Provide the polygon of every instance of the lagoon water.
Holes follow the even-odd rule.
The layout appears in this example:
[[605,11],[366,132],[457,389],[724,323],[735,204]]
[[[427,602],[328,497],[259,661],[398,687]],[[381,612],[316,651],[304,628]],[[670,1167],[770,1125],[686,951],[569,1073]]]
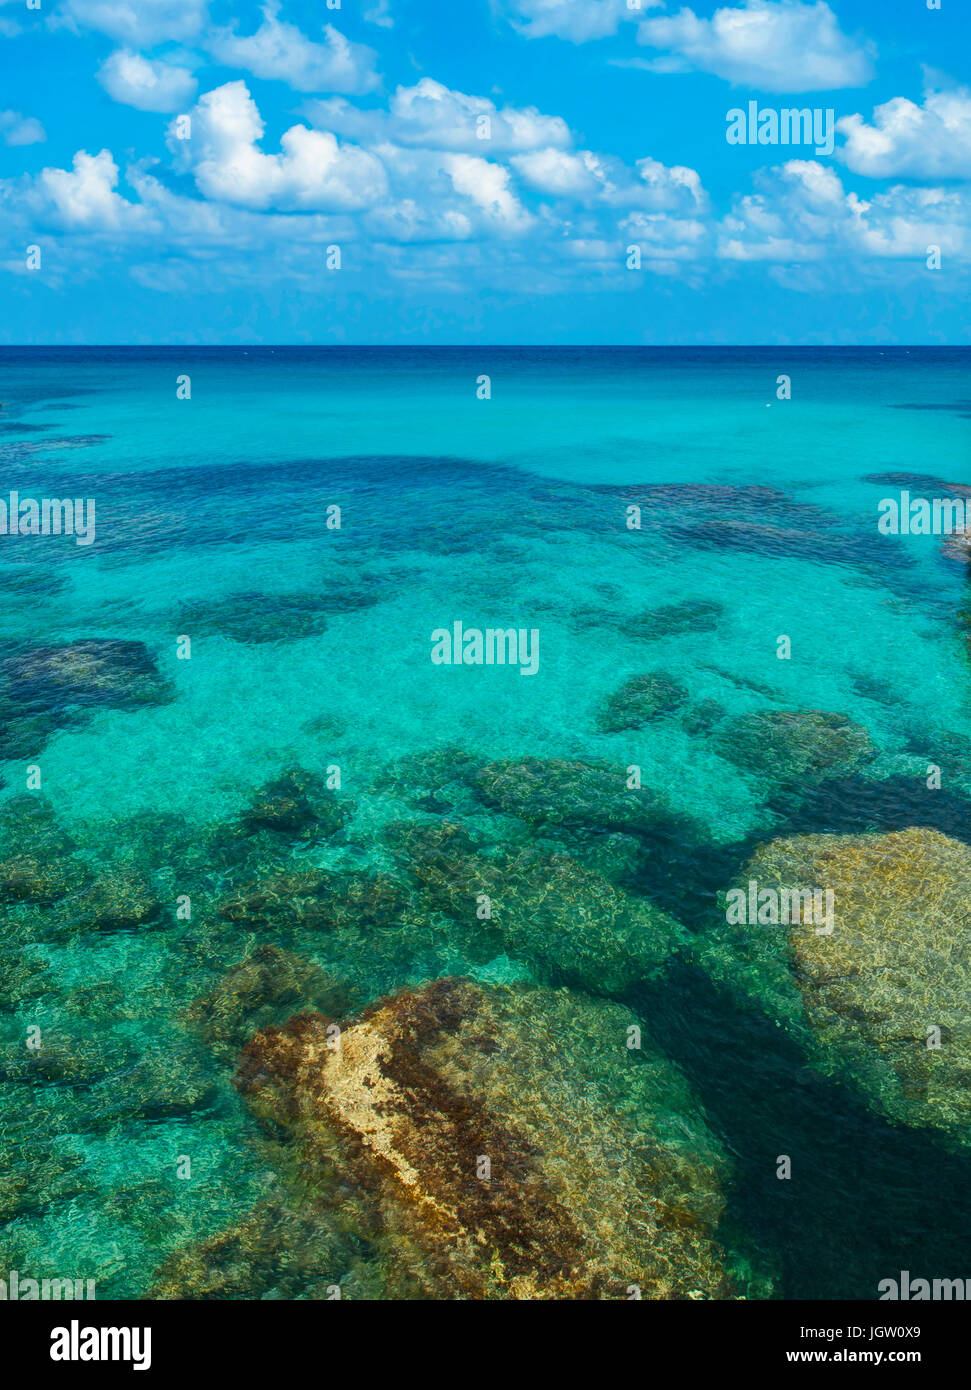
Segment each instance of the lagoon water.
[[[340,770],[344,824],[292,851],[310,869],[398,873],[385,827],[451,817],[499,843],[528,833],[512,815],[408,782],[412,756],[462,749],[481,766],[500,759],[601,759],[632,766],[698,834],[671,842],[630,887],[696,932],[754,846],[787,833],[858,833],[927,824],[971,844],[971,734],[963,564],[943,555],[940,537],[878,535],[878,501],[906,489],[929,497],[968,481],[971,352],[948,349],[0,349],[2,496],[95,498],[96,542],[82,547],[66,536],[0,537],[0,668],[14,688],[1,794],[14,840],[32,766],[41,768],[41,796],[79,864],[133,866],[162,907],[74,931],[70,895],[6,893],[0,1116],[6,1174],[0,1177],[0,1264],[36,1276],[96,1277],[101,1298],[150,1293],[167,1258],[241,1222],[279,1181],[263,1135],[232,1084],[234,1056],[194,1030],[192,1007],[258,945],[279,944],[338,981],[356,1011],[399,987],[457,973],[495,981],[535,978],[536,963],[507,950],[482,961],[460,933],[357,935],[353,952],[335,931],[284,934],[217,911],[241,880],[227,846],[258,791],[290,769]],[[971,1181],[971,1156],[924,1130],[890,1123],[838,1076],[823,1077],[781,1031],[720,993],[688,951],[620,995],[687,1080],[731,1164],[721,1231],[744,1265],[767,1274],[774,1298],[876,1298],[876,1283],[899,1272],[965,1277],[971,1218],[958,1200]],[[800,795],[726,756],[716,732],[727,720],[767,708],[838,713],[867,731],[875,752],[863,770]],[[144,644],[153,685],[129,698],[55,696],[41,679],[23,702],[22,653],[87,640]],[[431,633],[453,625],[539,630],[540,669],[432,664]],[[680,713],[609,730],[599,712],[626,680],[657,672],[687,693]],[[58,1066],[24,1067],[24,1037],[32,1025],[53,1037]],[[307,1297],[299,1275],[268,1272],[256,1297]],[[333,1281],[369,1252],[344,1233]],[[180,893],[193,892],[200,906],[188,923],[174,911]],[[792,1156],[792,1179],[775,1177],[780,1154]],[[928,766],[941,767],[941,790],[926,789]],[[791,378],[791,400],[776,395],[781,374]]]

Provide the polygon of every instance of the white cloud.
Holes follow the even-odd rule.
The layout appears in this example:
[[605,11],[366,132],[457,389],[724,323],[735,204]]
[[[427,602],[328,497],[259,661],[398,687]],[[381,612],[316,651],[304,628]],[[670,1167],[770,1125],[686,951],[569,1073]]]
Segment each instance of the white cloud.
[[829,261],[835,267],[848,260],[907,259],[922,265],[929,245],[938,245],[944,254],[966,259],[971,252],[971,195],[965,190],[895,186],[867,201],[845,190],[838,173],[816,161],[791,160],[779,168],[760,171],[757,178],[758,193],[737,198],[732,212],[720,224],[718,254],[722,259],[740,261]]
[[535,108],[497,108],[490,99],[452,90],[426,76],[413,87],[398,86],[386,111],[365,111],[340,98],[307,102],[306,113],[314,123],[356,140],[374,142],[386,140],[402,145],[490,154],[533,149],[542,146],[568,146],[571,142],[570,130],[562,118],[543,115]]
[[387,183],[381,162],[372,154],[352,145],[340,145],[334,135],[297,125],[282,134],[280,154],[266,154],[256,147],[264,132],[263,120],[244,82],[239,79],[205,94],[191,111],[192,139],[180,142],[170,130],[170,147],[192,170],[198,190],[207,198],[254,209],[303,210],[349,210],[370,207],[384,195]]
[[20,113],[12,110],[0,111],[0,137],[7,146],[24,146],[45,141],[47,135],[42,125],[36,118],[24,116]]
[[495,230],[502,232],[521,232],[533,224],[533,219],[513,193],[509,171],[502,166],[465,153],[445,156],[444,167],[456,192],[472,201]]
[[793,92],[857,86],[867,82],[872,74],[873,45],[844,35],[832,10],[823,0],[805,4],[800,0],[747,0],[742,8],[721,8],[709,19],[700,18],[688,7],[673,16],[651,18],[640,24],[638,43],[669,52],[648,65],[656,71],[706,71],[737,84],[750,84],[764,90]]
[[615,34],[621,22],[638,19],[644,10],[661,4],[663,0],[641,0],[632,9],[625,0],[505,0],[499,5],[507,14],[513,26],[519,33],[528,38],[555,36],[578,43]]
[[196,88],[196,80],[188,70],[159,60],[152,60],[124,48],[115,52],[103,63],[97,74],[100,83],[114,100],[141,110],[156,112],[173,112],[182,109],[193,99]]
[[[19,193],[27,210],[38,223],[46,223],[70,231],[93,232],[126,232],[149,229],[153,221],[144,206],[128,201],[116,192],[120,172],[110,152],[104,148],[96,156],[80,150],[74,157],[72,171],[45,167],[35,178],[19,181]],[[8,192],[17,181],[9,181],[4,187]]]
[[297,91],[363,94],[375,88],[380,80],[375,70],[376,52],[367,46],[350,42],[332,24],[323,26],[324,43],[317,43],[306,37],[297,27],[279,20],[277,3],[263,7],[263,23],[254,35],[243,37],[231,29],[218,29],[205,45],[211,56],[221,65],[245,70],[262,79],[283,81]]
[[391,28],[395,24],[390,11],[390,5],[389,0],[376,0],[375,4],[363,14],[364,21],[383,28]]
[[74,30],[91,28],[133,48],[148,48],[167,41],[182,42],[192,40],[202,31],[207,19],[208,0],[64,0],[48,21],[54,27],[66,26]]
[[837,128],[846,140],[838,155],[853,171],[870,177],[971,178],[971,90],[965,87],[942,87],[937,89],[928,85],[922,106],[900,96],[874,108],[872,124],[867,124],[859,113],[837,121]]
[[678,261],[698,258],[707,248],[710,231],[708,224],[700,218],[681,218],[660,214],[637,212],[625,218],[620,225],[625,242],[637,243],[641,247],[642,255]]
[[681,166],[670,168],[651,158],[638,160],[633,170],[618,159],[588,151],[569,152],[550,148],[515,156],[510,161],[526,185],[548,196],[570,198],[584,203],[599,202],[616,207],[639,207],[656,210],[667,209],[702,210],[708,205],[699,176],[694,170]]
[[513,157],[511,162],[525,183],[540,192],[550,196],[584,199],[598,195],[603,189],[602,165],[590,151],[575,152],[546,148]]

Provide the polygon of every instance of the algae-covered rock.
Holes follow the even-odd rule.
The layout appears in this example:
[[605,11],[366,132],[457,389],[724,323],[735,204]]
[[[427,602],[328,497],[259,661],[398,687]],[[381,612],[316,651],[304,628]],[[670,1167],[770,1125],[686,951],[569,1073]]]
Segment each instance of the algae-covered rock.
[[59,829],[51,804],[39,795],[22,794],[11,798],[0,807],[0,902],[9,904],[22,903],[49,905],[81,889],[90,877],[86,868],[71,855],[76,845]]
[[14,1012],[30,1001],[44,995],[50,988],[50,970],[47,964],[28,955],[24,950],[0,949],[0,1012]]
[[243,818],[244,824],[251,831],[267,830],[292,839],[311,840],[330,836],[341,830],[346,818],[346,806],[317,774],[298,768],[289,770],[258,790]]
[[0,903],[30,902],[40,904],[53,903],[82,887],[87,876],[81,867],[69,859],[52,859],[42,854],[32,852],[15,855],[0,861]]
[[622,830],[651,830],[675,819],[665,799],[658,793],[646,788],[635,790],[628,787],[626,769],[601,760],[571,760],[528,757],[491,762],[479,769],[474,778],[480,796],[485,803],[533,824],[593,825]]
[[689,706],[681,715],[681,726],[687,733],[694,736],[703,735],[709,733],[725,715],[725,709],[718,702],[711,698],[705,698],[696,705]]
[[311,867],[301,868],[285,866],[240,884],[218,901],[219,916],[260,931],[337,930],[350,926],[367,927],[391,927],[404,915],[408,906],[408,896],[403,886],[386,874],[338,873]]
[[712,599],[690,598],[649,609],[640,614],[628,625],[632,635],[651,640],[688,633],[712,631],[716,627],[724,613],[724,605]]
[[235,642],[258,645],[268,643],[293,641],[320,635],[327,630],[327,603],[320,593],[271,594],[260,591],[247,591],[184,606],[179,617],[179,631],[194,636],[223,636]]
[[971,1130],[971,847],[928,828],[912,828],[887,834],[798,836],[761,846],[739,879],[740,888],[830,891],[833,895],[832,932],[816,918],[787,925],[717,925],[699,947],[700,959],[716,981],[756,1003],[802,1041],[821,1070],[853,1081],[886,1116],[910,1125],[934,1127],[968,1143]]
[[493,855],[477,852],[474,842],[460,826],[444,823],[390,827],[389,835],[398,852],[407,855],[410,869],[427,893],[433,906],[480,930],[484,938],[498,933],[498,947],[536,967],[550,982],[573,984],[600,994],[619,995],[638,982],[657,975],[687,935],[679,923],[648,900],[629,893],[566,854],[526,846]]
[[406,755],[390,765],[385,771],[385,785],[397,796],[416,809],[440,815],[456,813],[458,809],[471,809],[474,798],[471,781],[478,764],[473,755],[459,748],[449,746],[420,753]]
[[16,1218],[37,1213],[53,1202],[67,1200],[93,1188],[92,1176],[86,1171],[82,1158],[76,1154],[54,1147],[35,1136],[31,1143],[12,1153],[6,1146],[0,1158],[0,1223],[10,1222]]
[[111,706],[129,708],[169,702],[173,697],[173,690],[159,673],[153,658],[143,642],[117,639],[79,639],[70,643],[28,647],[0,661],[0,675],[8,698],[34,710],[57,710],[70,706]]
[[267,943],[256,948],[222,977],[207,994],[194,1001],[187,1013],[188,1022],[218,1054],[234,1056],[248,1037],[260,1028],[284,1021],[288,1015],[302,1009],[313,1008],[329,1013],[340,1013],[348,1004],[347,992],[313,963]]
[[72,915],[80,928],[87,930],[133,930],[154,921],[160,914],[161,904],[147,878],[134,865],[122,863],[108,867],[84,893],[80,894],[72,905]]
[[640,1024],[621,1006],[535,986],[494,987],[446,977],[383,1000],[335,1038],[324,1016],[307,1014],[255,1036],[242,1055],[237,1081],[257,1116],[288,1139],[287,1150],[303,1185],[331,1202],[347,1202],[346,1185],[352,1181],[369,1220],[379,1297],[449,1299],[628,1299],[635,1284],[644,1298],[724,1298],[739,1292],[712,1234],[722,1212],[727,1163],[678,1071],[651,1046],[628,1047]]
[[603,732],[608,733],[640,728],[676,711],[687,699],[688,692],[680,682],[661,671],[630,677],[605,700],[598,714],[598,728]]
[[173,1252],[160,1266],[149,1298],[169,1300],[196,1299],[218,1300],[299,1299],[325,1300],[332,1297],[345,1268],[346,1252],[336,1232],[327,1228],[313,1209],[295,1209],[276,1196],[261,1203],[238,1222],[215,1235]]
[[866,730],[844,715],[812,710],[763,710],[736,716],[727,720],[714,736],[713,746],[719,754],[743,770],[781,782],[818,778],[852,770],[874,757],[876,752]]

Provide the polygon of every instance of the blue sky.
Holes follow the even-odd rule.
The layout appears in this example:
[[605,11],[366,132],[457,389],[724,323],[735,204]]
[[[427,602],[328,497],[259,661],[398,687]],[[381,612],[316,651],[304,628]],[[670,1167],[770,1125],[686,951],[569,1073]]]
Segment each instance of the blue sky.
[[[181,342],[965,343],[971,239],[971,19],[962,0],[923,1],[753,0],[684,6],[648,0],[289,0],[261,5],[210,0],[0,0],[0,340],[8,343]],[[728,143],[729,114],[755,102],[764,143]],[[771,142],[791,121],[780,113],[806,110],[833,136],[820,147],[794,119],[791,143]]]

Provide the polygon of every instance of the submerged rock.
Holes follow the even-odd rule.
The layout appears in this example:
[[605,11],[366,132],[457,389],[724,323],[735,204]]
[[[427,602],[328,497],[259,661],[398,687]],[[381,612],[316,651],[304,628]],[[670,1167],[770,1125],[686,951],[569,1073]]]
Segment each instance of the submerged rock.
[[815,710],[763,710],[736,716],[727,720],[716,733],[712,745],[720,755],[743,770],[781,782],[820,778],[849,772],[873,758],[877,752],[865,728],[843,715]]
[[258,790],[243,817],[243,823],[249,831],[269,830],[292,839],[312,840],[333,835],[343,827],[347,816],[347,807],[326,784],[320,775],[296,767],[287,771]]
[[158,918],[161,911],[161,904],[147,878],[131,864],[111,865],[99,876],[89,889],[78,897],[72,908],[72,912],[81,928],[107,931],[112,930],[133,930]]
[[349,926],[391,928],[407,911],[409,900],[405,888],[386,874],[337,873],[315,868],[284,868],[243,883],[219,901],[217,909],[221,917],[261,931],[340,930]]
[[804,1043],[820,1070],[853,1081],[886,1116],[910,1125],[932,1127],[968,1142],[971,1134],[971,847],[928,828],[913,828],[882,835],[809,835],[774,841],[759,849],[739,879],[742,889],[753,879],[760,889],[829,889],[835,898],[832,934],[817,932],[817,924],[716,926],[700,946],[701,961],[716,980],[762,1007]]
[[696,598],[688,599],[646,610],[628,625],[631,635],[652,640],[687,633],[711,631],[716,628],[725,611],[724,605],[715,600]]
[[29,759],[39,754],[51,736],[59,729],[82,724],[93,707],[132,709],[167,703],[174,698],[174,688],[159,673],[147,648],[140,642],[109,639],[81,639],[67,644],[23,647],[0,661],[0,760]]
[[681,727],[690,735],[695,736],[707,734],[716,726],[725,715],[726,711],[718,702],[711,698],[705,698],[696,705],[690,706],[681,716]]
[[326,1227],[313,1207],[295,1209],[277,1196],[261,1203],[237,1223],[209,1238],[191,1244],[167,1257],[157,1272],[155,1283],[148,1296],[153,1299],[173,1300],[190,1299],[255,1300],[265,1298],[327,1300],[345,1268],[346,1250],[333,1231]]
[[322,634],[327,630],[327,602],[320,593],[269,594],[261,591],[248,591],[185,606],[179,615],[179,630],[193,636],[222,636],[239,643],[260,644],[282,641],[293,641]]
[[263,591],[244,591],[191,604],[181,610],[178,629],[192,635],[225,637],[235,642],[256,645],[277,642],[291,642],[323,634],[328,629],[328,614],[340,614],[374,606],[382,601],[382,595],[369,588],[356,588],[348,585],[329,583],[319,590],[284,593],[270,593]]
[[628,788],[625,768],[598,760],[572,760],[527,757],[491,762],[477,770],[473,780],[484,803],[532,824],[552,824],[598,826],[619,830],[645,831],[673,821],[675,817],[663,796],[647,788],[636,790]]
[[632,676],[605,700],[598,714],[598,728],[603,732],[608,733],[640,728],[676,711],[688,698],[687,689],[674,678],[662,672]]
[[81,867],[68,858],[50,858],[44,854],[35,852],[16,855],[0,861],[0,903],[30,902],[40,904],[51,904],[82,888],[87,876]]
[[474,797],[472,779],[478,764],[474,756],[459,748],[451,746],[407,755],[390,764],[385,773],[385,784],[398,797],[414,808],[440,815],[473,809]]
[[258,1029],[284,1021],[288,1015],[301,1009],[314,1008],[332,1014],[342,1012],[348,1005],[347,992],[313,963],[271,945],[265,944],[256,948],[219,980],[209,993],[193,1002],[187,1013],[188,1022],[220,1055],[235,1056],[247,1038]]
[[45,962],[31,957],[23,950],[7,949],[0,950],[0,1012],[15,1012],[25,1004],[50,992],[50,966]]
[[0,902],[12,906],[20,904],[46,908],[78,893],[91,881],[90,869],[74,856],[75,842],[59,828],[52,805],[41,795],[23,794],[11,798],[0,806]]
[[670,955],[688,936],[681,924],[646,899],[634,896],[567,855],[528,846],[493,856],[476,852],[475,844],[461,827],[447,823],[393,827],[389,833],[399,852],[407,855],[410,869],[427,893],[432,905],[487,936],[499,936],[494,946],[530,963],[550,982],[574,984],[599,994],[616,995],[661,971]]
[[15,1218],[41,1213],[50,1203],[68,1200],[93,1189],[95,1185],[80,1156],[52,1146],[35,1136],[23,1153],[6,1153],[0,1168],[0,1223],[12,1222]]
[[141,641],[109,639],[79,639],[65,644],[30,647],[0,660],[0,678],[7,698],[32,710],[58,710],[73,706],[109,706],[129,708],[170,702],[174,692],[158,671],[154,659]]
[[237,1083],[259,1118],[285,1135],[301,1181],[325,1203],[346,1205],[348,1183],[354,1183],[371,1252],[373,1297],[416,1299],[627,1299],[634,1284],[645,1298],[731,1298],[738,1292],[712,1234],[723,1209],[727,1160],[708,1131],[680,1073],[648,1044],[632,1051],[626,1044],[638,1020],[625,1007],[527,985],[502,988],[449,977],[383,1000],[342,1032],[336,1047],[324,1016],[308,1013],[256,1036],[242,1054]]

